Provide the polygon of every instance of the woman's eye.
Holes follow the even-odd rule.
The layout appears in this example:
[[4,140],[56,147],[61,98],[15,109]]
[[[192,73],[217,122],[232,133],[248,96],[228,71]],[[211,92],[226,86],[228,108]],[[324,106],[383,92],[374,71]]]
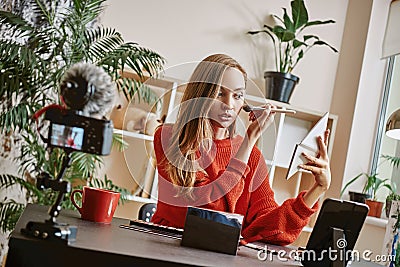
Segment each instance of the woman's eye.
[[241,99],[245,96],[242,94],[235,94],[234,98],[235,96],[235,99]]

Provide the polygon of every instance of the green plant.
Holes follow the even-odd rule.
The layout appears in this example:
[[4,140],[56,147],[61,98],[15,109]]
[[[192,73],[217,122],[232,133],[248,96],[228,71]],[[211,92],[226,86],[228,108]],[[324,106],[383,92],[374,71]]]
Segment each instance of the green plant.
[[[42,172],[46,172],[54,179],[60,171],[62,159],[66,156],[62,149],[46,149],[37,132],[36,126],[31,120],[31,116],[37,111],[50,104],[59,103],[58,89],[61,77],[70,66],[81,61],[92,63],[103,68],[112,78],[129,101],[137,94],[139,99],[151,103],[156,101],[156,97],[150,90],[139,83],[121,76],[120,71],[128,67],[141,77],[145,74],[154,75],[162,70],[164,59],[157,53],[131,42],[125,42],[119,32],[114,29],[97,26],[95,22],[102,11],[105,0],[72,0],[69,6],[57,1],[34,0],[29,2],[33,13],[34,22],[26,20],[21,14],[4,11],[0,11],[0,85],[0,129],[2,134],[18,136],[17,140],[13,145],[19,147],[20,154],[14,159],[19,167],[19,176],[6,174],[0,175],[0,189],[7,189],[18,185],[26,201],[47,205],[54,203],[56,193],[51,190],[38,190],[35,186],[35,177]],[[129,193],[125,190],[118,187],[105,177],[98,178],[97,171],[102,165],[102,158],[96,155],[73,152],[71,166],[67,170],[64,178],[77,187],[87,184],[123,192],[123,197]],[[4,231],[13,229],[17,220],[24,209],[25,205],[7,197],[0,202],[0,228]],[[126,145],[118,135],[114,135],[113,142],[121,149]],[[68,208],[72,206],[66,196],[63,206]]]
[[393,201],[397,201],[400,200],[400,195],[396,194],[398,193],[392,192],[386,197],[385,210],[386,216],[388,217],[390,216],[390,212],[391,206]]
[[303,0],[293,0],[291,3],[291,16],[289,16],[286,8],[283,8],[283,18],[279,17],[276,15],[271,15],[281,23],[281,25],[270,26],[268,25],[264,25],[262,30],[248,31],[248,34],[255,35],[253,34],[266,33],[271,39],[274,46],[276,71],[284,73],[291,73],[298,63],[311,48],[315,46],[327,46],[335,52],[339,52],[334,47],[323,41],[316,35],[303,34],[303,31],[307,28],[313,26],[334,23],[336,22],[332,20],[320,21],[309,21],[308,12]]
[[[364,187],[362,191],[364,193],[371,193],[374,200],[376,200],[376,193],[380,188],[385,187],[389,189],[391,193],[387,197],[391,197],[398,196],[396,194],[397,188],[396,184],[391,182],[390,179],[386,179],[382,180],[383,179],[378,178],[376,173],[373,174],[361,173],[355,177],[348,182],[343,188],[340,195],[342,196],[346,189],[353,183],[364,176],[366,176],[367,179],[365,183]],[[381,157],[388,161],[392,167],[398,167],[400,163],[400,157],[393,156],[387,155],[381,155]]]
[[395,192],[391,192],[386,198],[387,201],[396,201],[400,200],[400,195],[399,195],[396,193]]
[[392,167],[394,167],[398,168],[400,163],[400,157],[393,156],[387,155],[382,155],[381,157],[388,161],[390,162],[388,163],[390,163]]
[[376,200],[377,200],[377,191],[384,187],[388,188],[391,192],[394,192],[394,185],[391,183],[386,183],[391,180],[387,179],[382,179],[378,178],[378,174],[374,173],[370,174],[366,173],[360,173],[349,181],[343,188],[341,192],[341,196],[343,195],[345,191],[348,187],[349,186],[359,179],[360,179],[365,176],[367,178],[364,185],[362,192],[362,193],[366,193],[371,194],[371,199]]

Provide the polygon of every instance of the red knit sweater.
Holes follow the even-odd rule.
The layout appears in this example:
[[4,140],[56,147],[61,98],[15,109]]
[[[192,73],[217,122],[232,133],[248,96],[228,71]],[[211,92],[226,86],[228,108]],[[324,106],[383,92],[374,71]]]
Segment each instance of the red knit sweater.
[[303,228],[308,222],[309,218],[317,209],[317,205],[310,209],[305,203],[302,196],[306,192],[301,192],[297,198],[288,199],[280,207],[274,199],[274,193],[269,185],[268,170],[264,158],[258,148],[254,146],[247,164],[233,157],[238,150],[243,139],[240,135],[231,139],[219,140],[213,140],[214,144],[210,152],[197,153],[199,158],[198,163],[205,169],[206,173],[198,172],[192,199],[177,196],[177,190],[172,184],[165,170],[165,154],[172,132],[172,125],[165,125],[155,131],[154,146],[159,177],[159,194],[156,212],[152,218],[154,223],[183,228],[187,210],[187,206],[196,206],[216,210],[237,213],[244,216],[242,235],[247,241],[252,242],[258,240],[281,245],[291,244],[298,236]]

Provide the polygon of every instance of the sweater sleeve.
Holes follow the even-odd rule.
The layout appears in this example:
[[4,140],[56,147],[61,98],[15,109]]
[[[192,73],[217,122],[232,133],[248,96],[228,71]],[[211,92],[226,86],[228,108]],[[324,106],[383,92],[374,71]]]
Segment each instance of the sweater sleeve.
[[250,242],[261,240],[270,243],[281,245],[286,245],[294,242],[301,232],[303,228],[309,221],[310,216],[318,209],[318,203],[313,208],[309,208],[304,201],[303,197],[305,191],[302,192],[295,198],[288,199],[279,206],[274,199],[274,193],[271,188],[269,183],[267,166],[262,155],[260,155],[261,159],[258,165],[253,182],[261,181],[258,187],[253,189],[251,193],[248,211],[243,226],[242,235]]
[[217,210],[223,210],[231,212],[235,210],[236,204],[244,189],[244,179],[249,171],[249,167],[246,163],[234,158],[231,159],[225,169],[221,170],[216,177],[209,177],[200,171],[196,173],[197,181],[191,193],[192,198],[177,197],[177,187],[172,184],[168,174],[165,169],[165,153],[169,143],[169,138],[172,133],[172,127],[167,125],[157,129],[154,136],[154,146],[159,177],[159,200],[174,206],[200,206],[206,208]]

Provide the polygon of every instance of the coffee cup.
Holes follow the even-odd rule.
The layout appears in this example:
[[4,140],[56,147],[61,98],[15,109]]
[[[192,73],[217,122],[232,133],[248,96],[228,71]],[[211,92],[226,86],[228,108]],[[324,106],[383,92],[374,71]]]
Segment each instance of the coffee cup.
[[[120,197],[120,193],[109,190],[90,187],[84,185],[83,190],[79,189],[73,190],[70,197],[73,204],[77,209],[81,215],[81,219],[102,223],[110,223],[114,214],[116,208]],[[75,194],[80,193],[82,196],[82,207],[79,207],[75,200]]]

